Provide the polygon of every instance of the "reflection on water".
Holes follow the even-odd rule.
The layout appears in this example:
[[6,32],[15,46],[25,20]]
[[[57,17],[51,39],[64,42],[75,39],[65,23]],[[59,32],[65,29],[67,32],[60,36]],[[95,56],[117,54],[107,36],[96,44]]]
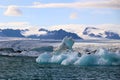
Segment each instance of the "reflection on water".
[[6,57],[0,56],[0,79],[11,80],[21,79],[21,80],[25,79],[28,80],[32,79],[45,80],[116,80],[120,79],[120,75],[119,70],[120,72],[120,66],[76,66],[70,65],[72,66],[66,66],[54,64],[46,64],[42,65],[38,64],[35,62],[35,58],[27,57]]

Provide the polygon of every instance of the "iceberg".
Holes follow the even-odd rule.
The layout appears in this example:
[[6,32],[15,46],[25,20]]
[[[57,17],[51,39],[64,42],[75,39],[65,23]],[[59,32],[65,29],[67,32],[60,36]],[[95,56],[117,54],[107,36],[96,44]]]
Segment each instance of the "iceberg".
[[63,53],[67,51],[72,51],[73,50],[72,47],[74,43],[74,40],[70,37],[65,37],[62,41],[62,42],[58,47],[53,53],[54,54],[59,54]]
[[73,47],[74,43],[74,40],[70,37],[65,37],[62,41],[60,45],[59,45],[57,49],[52,52],[48,53],[46,52],[41,54],[36,58],[36,62],[40,64],[54,64],[69,65],[74,65],[87,66],[91,66],[106,65],[120,65],[120,54],[118,53],[114,53],[110,52],[103,48],[101,48],[97,49],[94,53],[92,52],[88,54],[86,53],[81,54],[77,51],[74,51],[72,47]]

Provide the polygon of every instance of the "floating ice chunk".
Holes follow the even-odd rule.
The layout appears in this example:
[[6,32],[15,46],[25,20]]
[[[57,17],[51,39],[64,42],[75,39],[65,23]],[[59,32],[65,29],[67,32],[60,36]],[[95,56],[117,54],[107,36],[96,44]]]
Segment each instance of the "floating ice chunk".
[[102,60],[102,63],[103,63],[106,65],[117,65],[115,64],[120,65],[120,55],[119,55],[115,53],[111,53],[104,49],[99,49],[99,52],[95,54],[97,54],[101,57],[100,58],[98,62],[99,63],[101,63],[100,61]]
[[60,46],[58,46],[58,48],[52,53],[57,54],[59,54],[64,51],[67,50],[72,50],[72,47],[74,43],[74,40],[70,37],[71,38],[66,37],[62,40],[62,44],[61,42]]
[[61,64],[64,65],[71,65],[76,61],[77,61],[79,57],[77,52],[72,52],[67,54],[67,58],[64,60],[63,60]]
[[51,58],[51,54],[44,52],[46,53],[40,54],[40,55],[36,60],[37,63],[49,63]]
[[74,64],[75,65],[85,65],[83,66],[92,65],[97,65],[97,62],[98,58],[97,60],[98,57],[93,54],[85,54],[81,56]]
[[52,52],[53,50],[53,46],[42,46],[44,47],[34,48],[30,50],[32,51],[43,52],[47,51],[48,52]]
[[84,54],[80,56],[79,57],[79,52],[72,50],[72,47],[74,43],[74,41],[70,38],[65,37],[62,42],[60,46],[58,47],[56,51],[54,51],[51,53],[46,53],[40,54],[40,55],[36,60],[36,62],[41,63],[54,63],[64,65],[77,65],[88,66],[103,65],[120,65],[120,54],[114,53],[112,53],[106,50],[101,48],[97,50],[95,50],[95,52],[88,54]]
[[61,64],[63,60],[67,58],[67,55],[65,54],[61,54],[57,55],[53,55],[51,59],[51,63],[54,63]]

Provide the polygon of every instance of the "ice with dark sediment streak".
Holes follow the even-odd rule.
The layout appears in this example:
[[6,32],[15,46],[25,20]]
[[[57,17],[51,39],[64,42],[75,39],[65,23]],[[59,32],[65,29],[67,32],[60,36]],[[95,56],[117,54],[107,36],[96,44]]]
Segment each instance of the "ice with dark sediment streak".
[[115,53],[107,51],[107,50],[102,48],[98,49],[95,53],[88,54],[84,54],[80,55],[80,53],[76,51],[73,50],[72,47],[74,43],[74,40],[71,38],[65,37],[62,42],[60,46],[54,51],[51,53],[46,53],[46,52],[39,55],[37,59],[36,60],[37,63],[44,64],[48,64],[52,63],[64,65],[73,65],[88,66],[104,65],[120,65],[120,55],[119,53]]

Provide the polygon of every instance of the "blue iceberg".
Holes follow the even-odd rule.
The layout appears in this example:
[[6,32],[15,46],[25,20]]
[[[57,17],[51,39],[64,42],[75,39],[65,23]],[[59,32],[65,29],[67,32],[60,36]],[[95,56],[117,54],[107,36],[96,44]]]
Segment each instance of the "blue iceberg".
[[72,38],[66,37],[65,37],[60,45],[56,50],[51,53],[46,53],[46,52],[39,55],[37,59],[36,60],[37,63],[42,64],[52,64],[50,63],[65,65],[75,65],[86,66],[107,65],[120,65],[120,54],[118,53],[114,53],[110,52],[105,49],[101,48],[96,51],[95,53],[87,54],[81,54],[78,52],[73,50],[72,47],[74,43],[74,40]]

